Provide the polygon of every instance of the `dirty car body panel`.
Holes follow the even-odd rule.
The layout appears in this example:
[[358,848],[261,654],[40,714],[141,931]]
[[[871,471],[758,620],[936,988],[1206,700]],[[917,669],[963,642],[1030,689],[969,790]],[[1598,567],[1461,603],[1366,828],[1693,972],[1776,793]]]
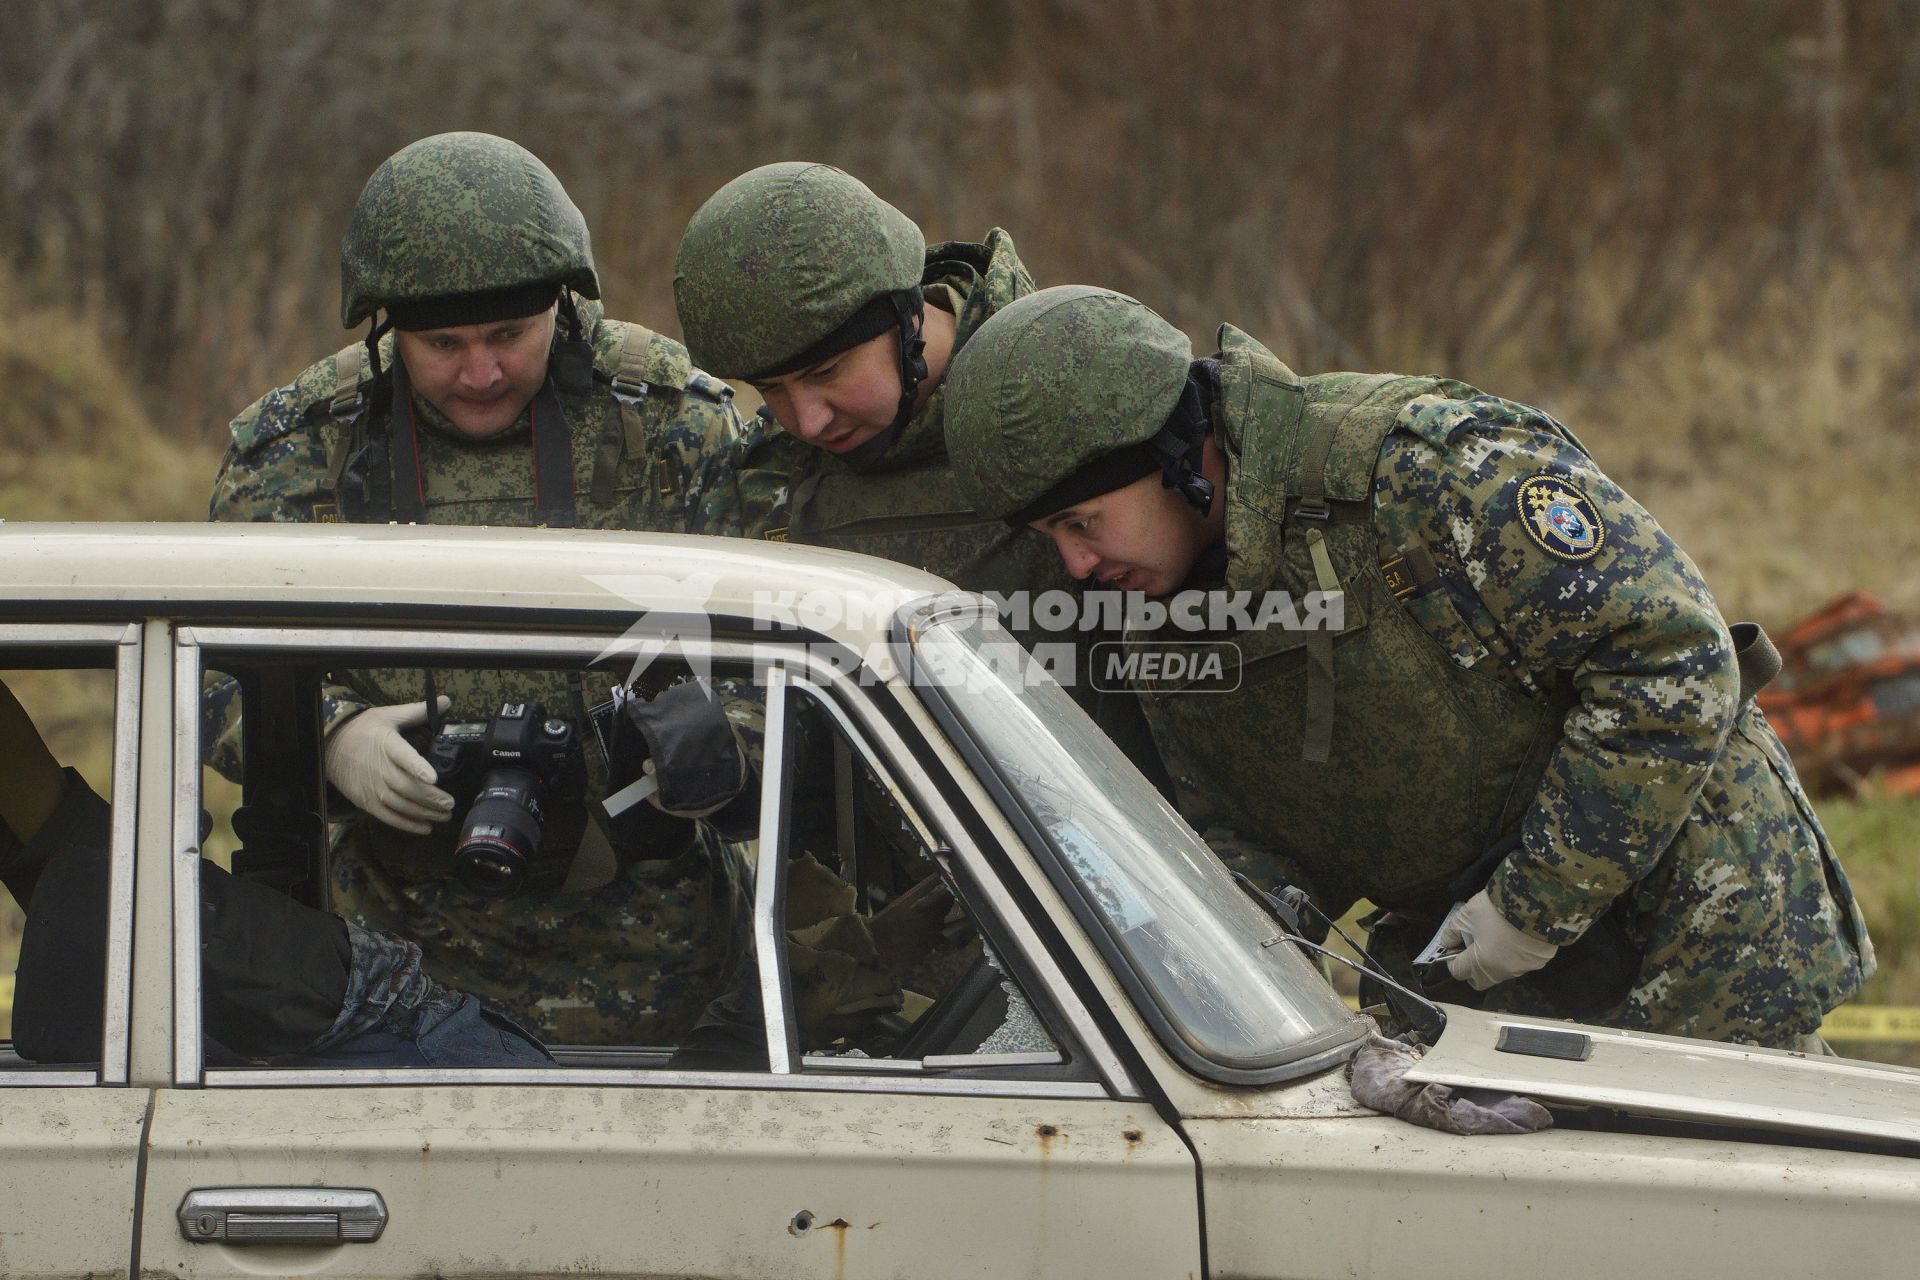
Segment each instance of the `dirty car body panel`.
[[[0,525],[0,671],[81,660],[112,674],[114,850],[100,1061],[50,1065],[0,1057],[0,1192],[15,1210],[0,1237],[6,1275],[545,1275],[860,1277],[1492,1275],[1753,1275],[1816,1267],[1891,1275],[1920,1251],[1920,1073],[1585,1028],[1592,1052],[1574,1062],[1501,1051],[1502,1026],[1533,1023],[1456,1010],[1422,1078],[1531,1092],[1555,1107],[1559,1128],[1525,1137],[1467,1138],[1418,1129],[1355,1104],[1342,1069],[1367,1029],[1075,707],[1005,639],[984,603],[916,571],[844,553],[705,539],[527,530]],[[752,944],[740,972],[759,994],[763,1062],[721,1070],[674,1065],[671,1044],[561,1043],[549,1068],[349,1068],[222,1060],[205,1046],[197,883],[204,809],[222,803],[206,770],[201,681],[215,671],[312,699],[327,667],[509,666],[618,671],[665,639],[686,667],[750,676],[767,705],[759,838],[739,848]],[[809,1039],[796,1004],[793,949],[780,932],[792,870],[823,849],[868,911],[888,899],[873,832],[908,842],[954,899],[977,983],[918,972],[902,985],[932,997],[898,1042]],[[310,777],[314,841],[337,806]],[[820,817],[827,844],[803,847],[801,810]]]

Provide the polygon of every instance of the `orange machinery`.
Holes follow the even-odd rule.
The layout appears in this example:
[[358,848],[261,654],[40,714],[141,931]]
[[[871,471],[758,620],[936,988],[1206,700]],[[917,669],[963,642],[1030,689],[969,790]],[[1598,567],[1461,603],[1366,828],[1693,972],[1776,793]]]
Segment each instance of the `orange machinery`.
[[1780,676],[1758,696],[1760,704],[1790,752],[1806,785],[1813,790],[1859,789],[1870,775],[1895,794],[1920,794],[1920,620],[1889,612],[1873,594],[1857,591],[1838,598],[1794,626],[1777,643],[1783,662]]

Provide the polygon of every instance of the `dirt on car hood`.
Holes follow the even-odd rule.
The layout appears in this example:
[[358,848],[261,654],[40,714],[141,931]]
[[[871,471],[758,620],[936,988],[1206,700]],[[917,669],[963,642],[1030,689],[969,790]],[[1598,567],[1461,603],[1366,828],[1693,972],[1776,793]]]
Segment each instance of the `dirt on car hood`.
[[1920,1070],[1814,1055],[1486,1013],[1450,1006],[1447,1030],[1408,1075],[1412,1080],[1513,1091],[1547,1101],[1676,1119],[1826,1136],[1920,1145]]

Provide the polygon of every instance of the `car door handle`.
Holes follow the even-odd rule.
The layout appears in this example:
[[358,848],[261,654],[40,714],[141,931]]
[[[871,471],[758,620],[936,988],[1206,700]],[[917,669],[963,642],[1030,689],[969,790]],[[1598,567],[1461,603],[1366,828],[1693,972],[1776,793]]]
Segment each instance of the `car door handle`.
[[303,1187],[261,1188],[194,1189],[184,1197],[177,1214],[183,1238],[194,1243],[257,1244],[320,1244],[371,1243],[380,1237],[388,1221],[387,1209],[381,1196],[374,1190]]

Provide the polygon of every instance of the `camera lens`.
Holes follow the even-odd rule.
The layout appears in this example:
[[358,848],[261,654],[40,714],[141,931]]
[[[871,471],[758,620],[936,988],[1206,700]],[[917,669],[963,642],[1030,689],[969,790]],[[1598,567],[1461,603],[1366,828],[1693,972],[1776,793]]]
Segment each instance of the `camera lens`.
[[500,769],[487,774],[468,812],[454,853],[453,868],[456,879],[466,890],[480,897],[509,898],[524,887],[529,867],[539,853],[542,836],[542,823],[536,778],[523,769]]

